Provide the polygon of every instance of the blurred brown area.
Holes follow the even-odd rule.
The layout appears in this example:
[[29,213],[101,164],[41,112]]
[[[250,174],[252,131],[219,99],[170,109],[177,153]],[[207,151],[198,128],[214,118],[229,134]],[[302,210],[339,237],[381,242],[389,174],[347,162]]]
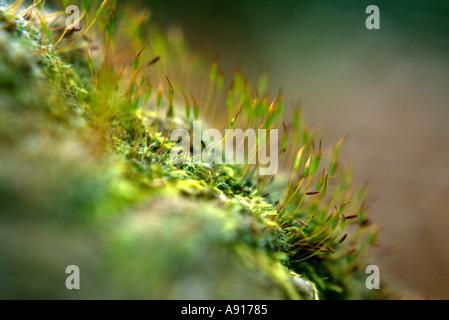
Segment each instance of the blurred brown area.
[[344,59],[351,60],[350,65],[335,73],[332,67],[342,63],[337,55],[328,56],[314,74],[303,82],[286,86],[285,91],[289,96],[300,91],[307,119],[323,130],[324,141],[327,143],[347,134],[345,161],[352,165],[355,181],[359,184],[367,181],[369,185],[369,195],[370,213],[375,221],[381,225],[380,247],[377,254],[386,271],[408,291],[415,291],[419,298],[449,298],[449,219],[447,204],[449,185],[449,145],[448,110],[444,109],[449,101],[449,72],[440,65],[441,61],[430,53],[420,56],[401,56],[395,53],[376,62],[360,59],[358,51],[348,51]]
[[331,146],[338,138],[348,135],[343,160],[353,167],[355,181],[358,186],[368,182],[370,214],[381,227],[380,245],[376,252],[382,271],[404,289],[404,298],[449,298],[449,209],[447,203],[449,196],[449,42],[447,17],[448,7],[441,2],[398,1],[393,5],[381,0],[381,31],[367,31],[364,25],[366,3],[357,1],[300,1],[278,4],[274,1],[243,1],[239,4],[199,2],[186,4],[176,1],[149,1],[155,17],[163,26],[177,25],[183,29],[193,50],[208,58],[218,57],[222,67],[229,74],[237,64],[251,78],[264,69],[269,74],[273,91],[282,88],[286,100],[293,104],[300,101],[309,124],[314,128],[320,128],[325,146]]

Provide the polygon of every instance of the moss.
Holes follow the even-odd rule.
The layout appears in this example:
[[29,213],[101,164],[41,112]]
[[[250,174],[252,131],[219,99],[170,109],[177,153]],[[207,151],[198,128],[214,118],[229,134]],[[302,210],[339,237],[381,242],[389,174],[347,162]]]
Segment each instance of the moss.
[[[292,153],[294,165],[291,176],[282,174],[270,181],[256,175],[253,167],[186,161],[178,163],[170,158],[175,144],[166,138],[167,131],[175,126],[189,128],[193,119],[200,117],[200,108],[214,108],[223,86],[223,79],[215,64],[209,74],[191,54],[177,33],[162,34],[156,28],[149,42],[153,46],[143,53],[138,49],[145,41],[146,25],[137,13],[129,11],[137,17],[125,29],[124,22],[112,20],[114,9],[110,6],[103,15],[93,12],[86,17],[97,23],[96,35],[106,30],[98,56],[92,56],[90,43],[76,33],[57,44],[40,19],[30,14],[26,20],[5,7],[0,9],[0,138],[0,197],[2,205],[0,250],[2,259],[0,272],[7,285],[0,288],[0,297],[77,298],[286,298],[296,299],[375,297],[363,287],[363,268],[366,250],[374,241],[375,234],[364,213],[363,193],[352,192],[349,174],[339,166],[337,146],[329,157],[327,166],[321,164],[321,145],[318,149],[308,131],[300,120],[285,138],[289,149],[295,149],[299,141],[300,151]],[[271,127],[278,125],[282,110],[281,99],[270,100],[261,88],[258,96],[238,73],[225,97],[230,126],[235,125]],[[187,97],[181,83],[164,79],[155,90],[143,68],[141,60],[155,61],[155,51],[164,55],[162,66],[151,74],[165,75],[187,60],[191,61],[187,71],[192,81],[200,74],[208,75],[209,96],[203,104]],[[65,267],[70,264],[80,265],[82,275],[82,290],[74,292],[64,289]],[[357,218],[352,231],[348,231],[347,206],[356,213]],[[115,50],[124,37],[133,43],[122,52]],[[117,58],[123,56],[132,61],[122,61],[127,67],[117,67]],[[335,187],[328,186],[328,178],[338,181]],[[204,123],[214,123],[205,116]]]

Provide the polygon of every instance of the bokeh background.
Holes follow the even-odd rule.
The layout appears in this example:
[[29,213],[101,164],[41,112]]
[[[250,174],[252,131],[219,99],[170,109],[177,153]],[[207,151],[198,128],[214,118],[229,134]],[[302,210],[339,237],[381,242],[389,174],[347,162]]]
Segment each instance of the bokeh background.
[[[251,79],[263,71],[268,72],[274,93],[281,87],[286,100],[292,104],[301,102],[308,123],[314,128],[319,128],[325,144],[330,147],[339,137],[348,135],[344,158],[353,168],[356,184],[369,183],[369,202],[372,218],[381,225],[380,245],[376,252],[382,271],[405,289],[409,298],[449,298],[449,15],[449,0],[367,1],[345,0],[254,0],[222,1],[146,0],[144,4],[151,8],[154,19],[164,28],[176,26],[182,29],[193,51],[208,59],[218,59],[225,73],[230,73],[238,66]],[[372,31],[365,29],[365,8],[370,4],[379,5],[381,15],[381,29]]]

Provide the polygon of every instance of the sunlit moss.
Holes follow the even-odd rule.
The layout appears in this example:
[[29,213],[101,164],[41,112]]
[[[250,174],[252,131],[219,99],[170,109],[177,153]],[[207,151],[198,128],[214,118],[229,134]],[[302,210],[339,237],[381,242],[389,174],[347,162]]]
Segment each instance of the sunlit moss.
[[[302,121],[300,113],[295,113],[292,125],[283,124],[283,102],[280,96],[271,97],[266,93],[267,79],[263,76],[254,90],[239,72],[228,85],[215,62],[209,70],[201,60],[190,53],[179,31],[161,32],[148,21],[148,14],[120,7],[128,18],[121,20],[111,0],[92,5],[86,13],[86,28],[65,37],[56,32],[48,32],[52,27],[44,11],[0,9],[0,146],[1,150],[0,189],[2,227],[0,246],[3,261],[0,272],[7,280],[0,292],[1,297],[208,298],[287,298],[296,299],[381,297],[383,292],[372,293],[364,288],[364,269],[368,248],[375,242],[375,230],[365,215],[364,193],[352,191],[350,173],[337,161],[341,142],[328,155]],[[289,174],[280,173],[275,179],[257,176],[253,166],[171,161],[174,144],[167,137],[168,129],[178,126],[189,128],[194,118],[221,127],[283,128],[281,155]],[[64,290],[64,270],[68,264],[79,264],[83,274],[82,291],[74,292]],[[221,121],[210,115],[220,114]]]

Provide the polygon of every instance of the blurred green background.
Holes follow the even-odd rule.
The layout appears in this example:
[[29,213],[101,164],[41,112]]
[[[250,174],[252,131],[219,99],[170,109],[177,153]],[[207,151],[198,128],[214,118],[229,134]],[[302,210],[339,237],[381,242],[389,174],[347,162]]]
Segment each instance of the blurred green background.
[[[447,203],[449,188],[449,21],[449,1],[438,0],[380,1],[331,0],[310,1],[278,1],[270,0],[218,1],[147,0],[146,4],[153,13],[153,18],[164,27],[178,26],[182,29],[190,45],[195,52],[211,60],[217,58],[226,73],[231,73],[237,65],[251,79],[264,70],[269,74],[273,91],[281,87],[288,102],[302,104],[309,123],[315,128],[320,128],[325,143],[328,147],[340,137],[347,135],[345,159],[353,167],[356,183],[368,182],[370,187],[370,211],[373,217],[382,226],[381,243],[377,252],[383,271],[394,278],[408,290],[407,298],[449,298],[449,211]],[[366,30],[365,25],[365,7],[370,4],[378,5],[381,13],[381,30]]]

